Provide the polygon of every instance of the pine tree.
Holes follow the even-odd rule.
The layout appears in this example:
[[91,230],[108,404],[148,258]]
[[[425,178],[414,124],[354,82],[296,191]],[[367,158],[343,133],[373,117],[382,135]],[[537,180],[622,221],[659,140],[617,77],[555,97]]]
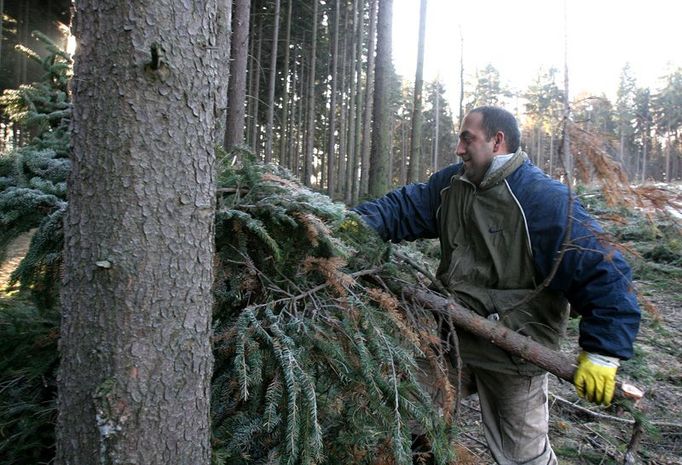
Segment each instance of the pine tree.
[[[21,86],[17,89],[6,90],[0,99],[0,105],[10,120],[33,135],[29,143],[0,156],[0,249],[0,261],[4,257],[7,246],[11,240],[49,220],[53,222],[63,214],[66,197],[66,177],[70,169],[70,162],[68,158],[69,142],[69,124],[71,112],[67,86],[71,73],[71,57],[43,34],[37,32],[33,35],[47,47],[49,54],[44,58],[39,57],[35,52],[25,47],[20,49],[28,58],[40,63],[45,73],[41,81]],[[35,273],[56,273],[59,263],[44,263],[45,257],[35,256],[36,262],[24,265],[22,271],[30,267]],[[42,232],[34,240],[47,240]]]

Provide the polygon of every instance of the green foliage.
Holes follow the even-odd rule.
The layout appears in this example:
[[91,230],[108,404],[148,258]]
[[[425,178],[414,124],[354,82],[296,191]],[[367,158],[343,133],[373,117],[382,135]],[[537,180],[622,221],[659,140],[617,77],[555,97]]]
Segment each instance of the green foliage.
[[0,156],[0,264],[3,260],[9,241],[38,226],[54,212],[65,207],[66,191],[66,178],[70,170],[70,162],[68,158],[70,105],[67,90],[71,61],[68,55],[42,34],[35,32],[34,36],[45,44],[50,53],[42,59],[29,49],[21,48],[28,57],[37,61],[43,66],[44,75],[41,81],[12,90],[6,90],[0,98],[0,105],[8,117],[33,136],[29,144]]
[[48,463],[54,456],[54,425],[57,416],[55,400],[56,394],[56,371],[58,363],[57,348],[59,313],[53,310],[42,310],[22,299],[4,300],[0,301],[0,338],[2,345],[0,360],[0,455],[4,464],[23,464]]
[[512,92],[502,80],[499,72],[492,64],[488,64],[481,70],[477,70],[475,77],[474,91],[466,96],[465,112],[467,112],[479,106],[488,105],[498,106],[503,105],[504,99],[513,96]]
[[431,401],[416,380],[414,357],[422,352],[419,346],[402,339],[395,315],[373,302],[364,286],[352,273],[370,269],[385,262],[387,246],[343,207],[297,184],[287,173],[276,168],[249,164],[226,175],[239,187],[224,193],[216,219],[216,241],[220,266],[216,289],[217,303],[214,315],[216,366],[213,388],[215,462],[220,463],[262,463],[271,460],[281,463],[370,463],[374,452],[390,441],[396,463],[411,463],[410,439],[411,423],[418,423],[434,441],[441,464],[449,459],[448,427],[432,408]]

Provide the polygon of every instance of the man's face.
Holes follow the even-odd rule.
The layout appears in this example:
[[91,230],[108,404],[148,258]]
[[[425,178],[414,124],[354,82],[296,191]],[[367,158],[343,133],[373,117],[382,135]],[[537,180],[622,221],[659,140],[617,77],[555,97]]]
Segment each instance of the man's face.
[[477,185],[481,182],[491,163],[493,157],[495,156],[497,147],[495,137],[488,139],[481,124],[482,114],[477,112],[467,114],[463,121],[460,133],[459,141],[456,152],[462,159],[464,163],[464,169],[467,179]]

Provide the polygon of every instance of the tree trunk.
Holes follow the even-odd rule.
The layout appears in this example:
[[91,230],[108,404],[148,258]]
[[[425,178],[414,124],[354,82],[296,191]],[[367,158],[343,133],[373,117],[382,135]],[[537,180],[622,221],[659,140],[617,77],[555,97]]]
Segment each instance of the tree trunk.
[[368,60],[366,76],[365,99],[365,106],[363,126],[363,142],[361,160],[361,170],[360,195],[366,195],[369,191],[370,156],[371,146],[371,135],[374,97],[375,46],[376,40],[376,27],[378,3],[379,0],[370,0],[370,20],[368,36]]
[[256,57],[254,63],[254,92],[251,98],[253,99],[252,132],[251,140],[253,153],[258,156],[261,148],[260,145],[260,132],[259,115],[260,93],[261,67],[261,62],[263,42],[263,18],[257,14],[259,23],[257,35],[257,46]]
[[345,196],[346,169],[347,163],[346,163],[348,152],[348,119],[347,115],[348,109],[348,105],[347,100],[349,95],[347,91],[347,61],[348,55],[347,51],[350,22],[350,16],[346,10],[346,19],[344,20],[343,41],[340,67],[341,81],[340,92],[341,105],[339,121],[339,141],[337,179],[336,186],[336,191],[343,200]]
[[253,119],[255,99],[253,97],[254,93],[255,79],[257,79],[258,73],[258,65],[255,61],[256,26],[256,12],[252,9],[250,13],[251,18],[249,25],[249,52],[247,60],[250,64],[247,69],[248,77],[248,84],[246,120],[244,130],[246,133],[246,145],[253,148],[252,133],[250,129],[253,124]]
[[648,143],[647,132],[645,131],[643,135],[643,140],[642,161],[641,182],[644,183],[646,182],[646,178],[647,154],[647,149]]
[[363,95],[361,82],[362,80],[362,71],[363,29],[363,14],[362,3],[358,1],[359,5],[357,7],[358,21],[356,43],[356,55],[357,59],[353,62],[356,64],[356,92],[355,115],[355,128],[354,149],[351,184],[350,188],[351,192],[351,198],[349,204],[355,205],[358,200],[360,181],[359,177],[360,169],[360,161],[362,149],[362,129]]
[[562,147],[562,158],[566,174],[567,182],[572,185],[573,177],[573,162],[570,147],[570,139],[568,126],[570,122],[569,89],[568,60],[568,23],[567,6],[568,0],[564,0],[564,87],[563,112]]
[[312,29],[309,74],[307,118],[307,135],[304,165],[303,183],[307,186],[311,186],[311,178],[313,170],[313,158],[315,134],[314,132],[315,122],[315,77],[317,37],[318,7],[318,0],[313,0]]
[[435,111],[434,124],[435,128],[434,141],[433,166],[432,174],[438,171],[439,165],[439,141],[440,112],[440,94],[437,88],[435,98]]
[[359,0],[354,0],[352,4],[352,14],[351,51],[351,57],[349,69],[350,83],[348,106],[348,127],[347,158],[344,188],[344,200],[347,205],[351,205],[353,194],[353,177],[355,168],[356,140],[357,134],[356,119],[357,97],[359,90],[357,85],[358,81],[360,58],[358,52],[360,50],[357,45],[362,41],[357,38],[361,31],[359,22],[358,5]]
[[[280,164],[283,166],[290,166],[290,160],[291,152],[288,148],[287,141],[293,137],[293,113],[290,119],[288,113],[288,102],[291,95],[290,82],[292,80],[289,75],[290,47],[291,25],[293,0],[289,0],[287,7],[287,18],[284,49],[285,50],[284,61],[284,69],[283,76],[284,90],[282,99],[281,122],[281,127],[279,155]],[[289,130],[285,129],[289,126]]]
[[399,184],[404,186],[407,182],[407,152],[408,154],[406,131],[406,124],[404,119],[400,123],[401,141],[401,156],[400,175]]
[[265,163],[272,162],[273,131],[274,115],[274,101],[276,81],[277,56],[278,50],[278,43],[280,15],[280,0],[275,0],[274,8],[273,27],[271,50],[270,70],[268,93],[268,103],[266,129]]
[[664,179],[666,183],[669,183],[671,179],[670,173],[671,169],[671,165],[670,161],[671,155],[672,139],[671,126],[668,122],[667,133],[668,135],[666,143],[665,156],[665,174]]
[[[306,121],[304,117],[304,96],[306,80],[305,71],[305,55],[301,51],[300,60],[299,82],[300,81],[298,101],[295,101],[295,107],[297,111],[296,120],[296,143],[291,156],[291,169],[298,177],[301,174],[300,165],[302,158],[301,156],[305,142],[305,131],[304,122]],[[305,43],[304,39],[301,43]]]
[[232,20],[232,35],[230,69],[228,89],[226,127],[224,145],[225,149],[230,150],[235,146],[244,145],[246,88],[247,54],[247,45],[249,34],[250,0],[234,0],[234,14]]
[[[210,339],[214,249],[215,169],[214,145],[223,135],[220,122],[225,105],[230,1],[205,0],[189,3],[160,1],[124,2],[109,0],[78,0],[74,27],[80,42],[74,68],[71,172],[69,176],[69,204],[64,223],[64,252],[57,433],[57,464],[210,464],[209,382],[213,371]],[[98,20],[106,10],[107,21]]]
[[339,34],[340,0],[335,0],[335,7],[333,40],[331,54],[331,84],[330,107],[328,135],[327,156],[327,188],[329,197],[334,198],[336,184],[335,161],[335,148],[336,142],[335,138],[336,126],[336,117],[337,109],[336,109],[338,81],[338,50]]
[[390,166],[389,161],[391,148],[390,139],[391,125],[390,102],[390,81],[393,77],[392,58],[392,8],[393,0],[380,0],[378,16],[377,47],[372,135],[369,176],[369,195],[374,198],[384,195],[389,189],[388,179]]
[[420,5],[420,19],[419,24],[418,47],[417,63],[415,79],[412,120],[411,141],[410,159],[408,175],[408,182],[418,182],[420,179],[420,164],[422,148],[422,124],[423,126],[422,107],[423,74],[424,60],[425,38],[425,31],[427,7],[427,0],[421,0]]

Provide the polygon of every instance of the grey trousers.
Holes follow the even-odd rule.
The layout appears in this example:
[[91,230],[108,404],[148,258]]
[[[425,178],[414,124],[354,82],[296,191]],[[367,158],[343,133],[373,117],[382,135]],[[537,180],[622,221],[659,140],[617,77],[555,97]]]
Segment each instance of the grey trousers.
[[469,367],[475,379],[480,401],[482,420],[489,449],[496,462],[501,465],[556,465],[558,462],[549,442],[548,431],[547,374],[533,377],[503,374],[482,369]]

